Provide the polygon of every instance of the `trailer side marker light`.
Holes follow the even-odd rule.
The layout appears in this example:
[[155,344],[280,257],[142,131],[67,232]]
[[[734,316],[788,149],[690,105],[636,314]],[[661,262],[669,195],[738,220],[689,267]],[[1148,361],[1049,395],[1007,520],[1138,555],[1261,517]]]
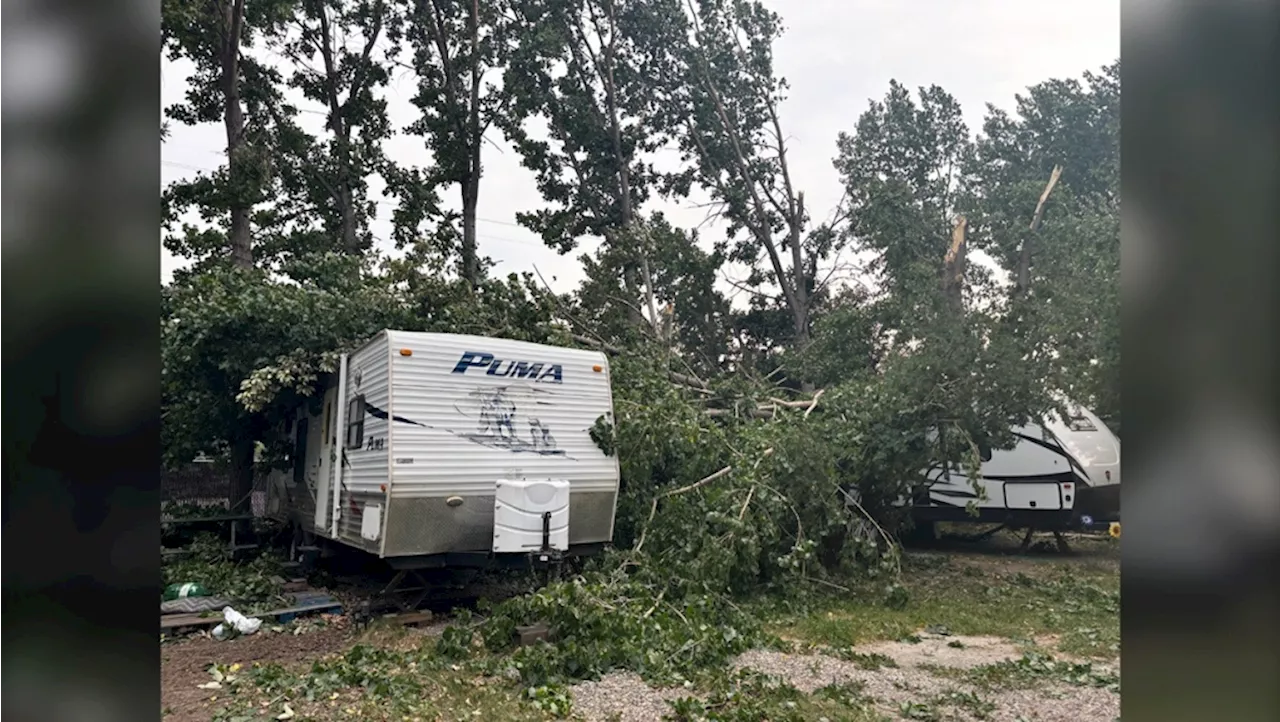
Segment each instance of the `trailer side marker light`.
[[407,348],[403,348],[399,350],[400,355],[407,357],[412,355],[412,350]]
[[1072,483],[1064,483],[1062,486],[1064,490],[1069,490],[1073,487]]
[[385,493],[387,490],[387,485],[385,484],[380,484],[380,490]]
[[600,365],[594,365],[592,369],[594,372],[599,373],[603,371],[603,367]]

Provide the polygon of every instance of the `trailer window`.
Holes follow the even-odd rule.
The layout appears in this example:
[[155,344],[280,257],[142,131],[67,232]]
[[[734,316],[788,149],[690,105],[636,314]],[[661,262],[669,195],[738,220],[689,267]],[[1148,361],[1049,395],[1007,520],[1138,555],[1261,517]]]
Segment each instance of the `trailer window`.
[[296,484],[301,484],[305,482],[306,461],[307,419],[303,418],[298,420],[294,426],[295,432],[295,440],[293,454],[293,479]]
[[365,409],[365,396],[356,396],[351,402],[348,411],[349,416],[347,420],[346,441],[346,449],[358,449],[362,447],[364,439],[363,438]]
[[1082,417],[1071,418],[1069,425],[1070,430],[1076,432],[1096,432],[1097,430],[1096,426],[1088,418]]

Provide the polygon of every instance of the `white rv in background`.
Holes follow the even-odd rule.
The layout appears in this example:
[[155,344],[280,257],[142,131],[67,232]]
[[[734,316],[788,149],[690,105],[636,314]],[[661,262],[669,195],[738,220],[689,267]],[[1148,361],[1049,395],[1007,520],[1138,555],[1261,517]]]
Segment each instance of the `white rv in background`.
[[1099,418],[1071,403],[1073,413],[1067,422],[1051,416],[1044,425],[1032,424],[1012,429],[1016,444],[1009,450],[980,448],[979,478],[971,479],[964,465],[939,462],[927,470],[912,502],[912,516],[923,523],[940,521],[994,523],[1045,530],[1061,530],[1076,526],[1087,516],[1097,522],[1119,518],[1119,442]]
[[608,358],[598,352],[474,336],[386,330],[341,359],[340,368],[316,406],[298,408],[290,433],[295,439],[292,470],[274,475],[268,491],[268,514],[294,524],[308,536],[337,542],[393,561],[398,568],[447,565],[461,557],[554,555],[611,541],[620,475],[617,458],[604,455],[589,434],[599,418],[613,415]]
[[1120,521],[1120,483],[1121,479],[1120,440],[1099,417],[1078,404],[1067,403],[1069,417],[1065,422],[1055,414],[1046,420],[1046,427],[1075,459],[1087,474],[1090,483],[1078,496],[1077,510],[1081,517],[1090,517],[1094,522]]

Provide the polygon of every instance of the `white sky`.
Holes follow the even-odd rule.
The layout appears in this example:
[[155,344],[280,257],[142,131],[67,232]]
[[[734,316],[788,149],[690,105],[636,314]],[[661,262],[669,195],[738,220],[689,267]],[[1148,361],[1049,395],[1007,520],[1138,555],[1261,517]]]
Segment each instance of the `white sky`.
[[[1053,77],[1074,77],[1114,61],[1120,54],[1120,0],[1074,0],[1060,3],[996,0],[765,0],[765,4],[781,14],[788,31],[775,46],[776,69],[792,86],[781,113],[785,133],[789,134],[791,171],[816,222],[829,215],[842,194],[838,176],[832,165],[838,132],[851,131],[870,101],[882,99],[892,78],[912,89],[937,83],[958,99],[971,132],[979,131],[987,102],[1012,109],[1015,95],[1031,85]],[[557,291],[571,291],[583,278],[577,257],[596,245],[587,241],[566,257],[546,248],[535,234],[516,225],[515,213],[538,208],[541,201],[531,175],[495,130],[493,138],[503,150],[486,145],[479,211],[479,251],[499,262],[495,274],[539,269]],[[162,146],[162,183],[166,184],[221,165],[225,140],[221,124],[192,127],[171,124],[171,136]],[[389,113],[394,127],[404,127],[414,120],[412,79],[399,74],[388,90]],[[182,99],[188,66],[162,61],[162,102],[167,106]],[[388,155],[401,162],[424,163],[430,159],[419,138],[403,135],[387,141]],[[642,210],[661,210],[675,223],[690,228],[702,222],[706,211],[656,199]],[[392,200],[385,201],[371,227],[380,247],[390,249]],[[161,248],[162,281],[169,282],[174,269],[184,263]],[[700,232],[706,247],[723,232],[709,223]],[[453,187],[441,190],[450,207],[458,207],[458,191]],[[314,129],[323,122],[321,115],[306,114],[307,128]]]

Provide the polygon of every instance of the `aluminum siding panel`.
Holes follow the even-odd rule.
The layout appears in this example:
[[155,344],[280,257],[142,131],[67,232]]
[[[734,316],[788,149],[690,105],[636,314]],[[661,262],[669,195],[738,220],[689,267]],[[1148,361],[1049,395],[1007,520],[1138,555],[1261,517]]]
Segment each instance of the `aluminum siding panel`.
[[[391,355],[396,385],[392,413],[396,417],[390,506],[400,499],[451,496],[492,496],[498,479],[564,479],[570,481],[572,493],[598,491],[616,494],[619,476],[618,460],[602,453],[588,433],[601,415],[612,415],[608,360],[602,353],[485,337],[390,331],[390,347],[412,349],[412,356]],[[466,352],[491,355],[502,362],[494,370],[503,372],[515,362],[541,363],[544,374],[553,364],[562,367],[562,383],[488,374],[485,366],[472,366],[457,374],[453,371]]]

